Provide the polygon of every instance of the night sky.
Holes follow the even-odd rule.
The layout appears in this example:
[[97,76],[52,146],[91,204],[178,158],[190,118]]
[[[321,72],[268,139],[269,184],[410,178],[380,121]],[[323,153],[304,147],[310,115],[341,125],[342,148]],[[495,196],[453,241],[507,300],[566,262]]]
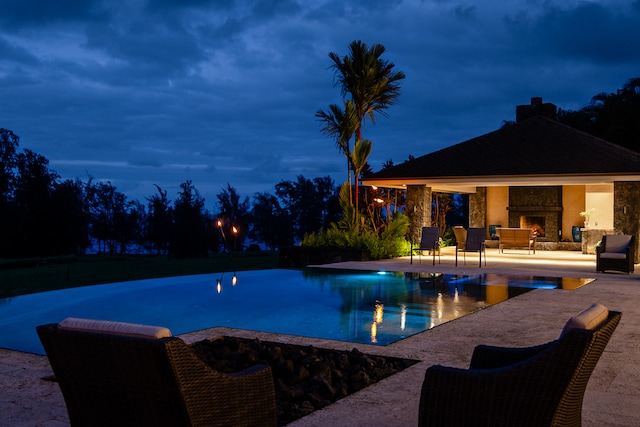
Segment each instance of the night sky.
[[309,178],[331,175],[338,185],[346,179],[345,161],[332,140],[323,136],[314,114],[332,103],[342,104],[339,88],[334,87],[329,52],[346,55],[349,43],[355,40],[386,46],[385,58],[406,74],[398,104],[387,110],[388,117],[378,116],[375,125],[367,123],[363,137],[374,141],[369,163],[377,171],[387,159],[398,163],[500,128],[504,120],[515,120],[515,107],[539,96],[563,109],[580,109],[596,94],[614,92],[630,78],[640,76],[640,1],[619,0],[585,1],[561,0],[409,0],[315,1],[297,0],[138,0],[99,1],[91,0],[0,0],[0,126],[20,135],[20,149],[27,148],[45,156],[63,179],[110,181],[120,192],[140,201],[156,193],[154,183],[166,190],[173,201],[181,183],[189,178],[206,200],[206,208],[215,210],[215,197],[229,182],[243,197],[264,191],[274,193],[275,183],[302,175]]

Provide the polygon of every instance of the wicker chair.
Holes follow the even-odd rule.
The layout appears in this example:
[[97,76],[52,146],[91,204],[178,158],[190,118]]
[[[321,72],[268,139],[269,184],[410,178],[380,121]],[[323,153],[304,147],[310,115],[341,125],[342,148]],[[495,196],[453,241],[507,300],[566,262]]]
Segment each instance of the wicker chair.
[[257,366],[233,375],[227,375],[213,370],[200,360],[185,342],[176,337],[152,338],[119,333],[68,329],[55,324],[47,324],[36,328],[64,397],[72,426],[249,426],[276,425],[276,408],[274,384],[270,367]]
[[427,369],[421,393],[419,415],[419,426],[580,426],[583,397],[590,375],[621,318],[621,313],[607,311],[606,320],[596,329],[570,329],[558,339],[547,344],[526,348],[506,348],[486,346],[477,346],[474,351],[469,370],[447,367],[436,365]]
[[634,271],[635,247],[635,237],[632,235],[603,235],[600,245],[596,249],[596,272],[604,272],[607,270],[619,271],[629,273]]

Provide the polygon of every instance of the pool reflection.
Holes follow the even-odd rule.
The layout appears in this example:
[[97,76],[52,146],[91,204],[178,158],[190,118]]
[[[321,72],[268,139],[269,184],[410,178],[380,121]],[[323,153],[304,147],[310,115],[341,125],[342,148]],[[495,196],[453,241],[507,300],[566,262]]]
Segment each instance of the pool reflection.
[[554,278],[530,276],[505,276],[496,274],[464,275],[453,275],[434,273],[372,272],[342,271],[337,274],[327,275],[325,270],[308,269],[303,271],[306,280],[314,283],[321,289],[327,288],[341,297],[340,318],[340,328],[348,337],[349,341],[364,342],[362,335],[366,332],[368,343],[384,345],[447,322],[536,289],[574,289],[589,282],[593,279]]

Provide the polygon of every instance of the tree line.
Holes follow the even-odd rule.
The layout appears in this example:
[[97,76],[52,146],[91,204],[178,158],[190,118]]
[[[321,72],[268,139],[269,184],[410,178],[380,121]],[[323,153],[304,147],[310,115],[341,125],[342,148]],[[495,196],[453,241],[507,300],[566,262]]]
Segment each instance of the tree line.
[[624,85],[614,93],[600,93],[594,96],[588,104],[576,111],[559,109],[558,120],[563,123],[637,152],[640,152],[640,111],[640,77],[635,77],[626,81]]
[[43,156],[28,149],[19,151],[19,137],[10,130],[0,128],[0,240],[0,258],[39,257],[76,254],[83,254],[90,249],[109,254],[143,253],[162,254],[179,257],[195,257],[225,250],[242,250],[250,242],[274,250],[301,240],[305,234],[314,232],[337,220],[339,215],[338,190],[329,176],[309,179],[299,175],[295,181],[282,181],[275,186],[275,193],[255,193],[252,204],[248,197],[243,198],[229,183],[217,196],[216,211],[212,212],[205,208],[205,200],[190,180],[181,183],[175,200],[171,200],[166,190],[156,185],[157,191],[143,202],[129,199],[110,182],[71,180],[61,180],[60,176],[49,167],[49,161]]

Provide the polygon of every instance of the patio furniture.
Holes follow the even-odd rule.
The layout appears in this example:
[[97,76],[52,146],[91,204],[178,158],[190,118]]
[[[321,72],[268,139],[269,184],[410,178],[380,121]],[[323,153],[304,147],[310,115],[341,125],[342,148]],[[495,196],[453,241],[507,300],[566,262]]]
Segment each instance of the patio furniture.
[[186,343],[165,328],[124,323],[69,318],[59,324],[40,325],[36,328],[64,398],[72,426],[247,426],[276,424],[276,408],[274,383],[270,367],[261,365],[230,375],[217,372],[201,361]]
[[635,247],[635,239],[633,235],[617,235],[612,234],[608,235],[603,235],[600,245],[596,247],[596,272],[603,272],[610,270],[619,271],[629,273],[634,271]]
[[474,348],[469,370],[435,365],[427,369],[421,392],[419,412],[419,426],[580,426],[584,393],[591,374],[621,318],[621,313],[609,310],[600,304],[595,304],[568,321],[558,339],[546,344],[524,348],[513,348],[486,346],[482,345]]
[[421,257],[422,251],[426,250],[431,252],[433,256],[433,265],[435,265],[435,258],[437,253],[439,262],[440,264],[440,255],[439,251],[440,247],[440,231],[439,227],[423,227],[419,249],[419,258],[421,263]]
[[456,249],[459,250],[464,250],[464,248],[466,241],[467,233],[466,229],[462,226],[454,226],[453,229],[456,241]]
[[[485,231],[485,228],[474,228],[470,227],[464,234],[458,229],[456,233],[456,229],[454,226],[454,233],[456,236],[456,248],[455,265],[458,266],[458,252],[462,250],[464,263],[466,266],[466,252],[479,252],[479,267],[482,267],[482,263],[483,253],[485,256],[485,267],[486,265]],[[463,234],[465,237],[464,243],[461,244],[458,238],[458,232],[462,238]]]
[[529,255],[533,249],[534,255],[536,250],[536,243],[537,237],[533,229],[525,228],[496,228],[496,232],[499,242],[499,252],[502,253],[505,247],[514,248],[527,248]]

